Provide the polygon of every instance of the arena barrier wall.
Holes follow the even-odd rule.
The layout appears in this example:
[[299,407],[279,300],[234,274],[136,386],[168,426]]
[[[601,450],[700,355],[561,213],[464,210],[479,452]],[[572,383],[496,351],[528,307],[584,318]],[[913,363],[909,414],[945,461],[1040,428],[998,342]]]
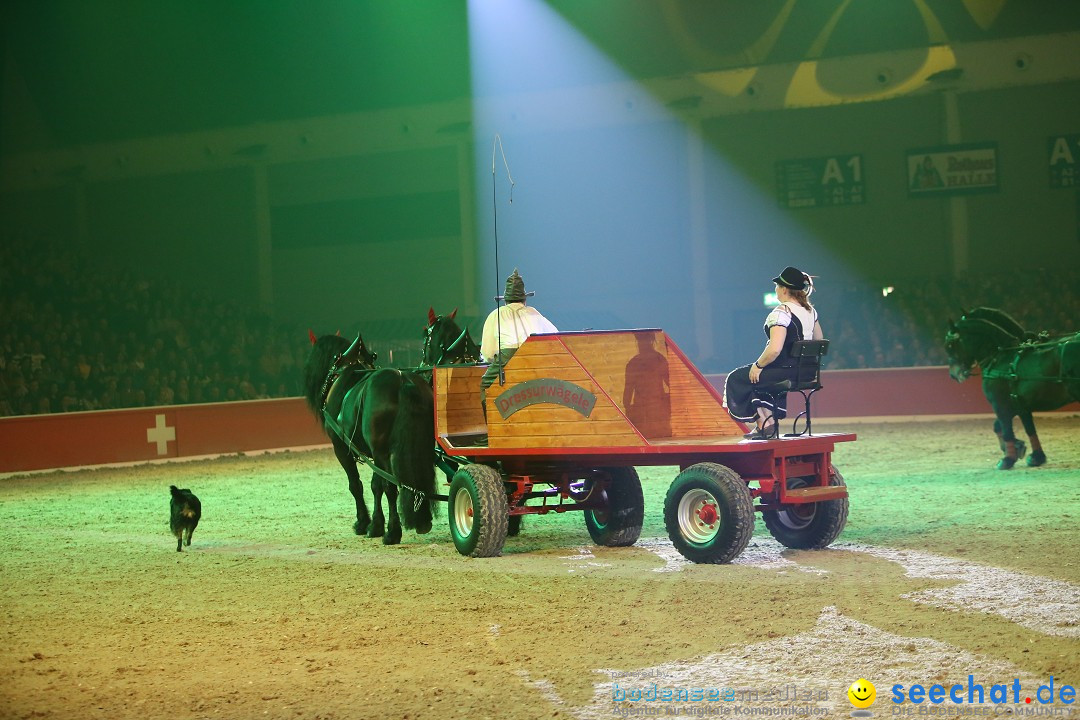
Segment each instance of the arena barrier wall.
[[[877,418],[882,420],[980,414],[992,416],[992,410],[982,391],[981,378],[976,376],[961,384],[951,379],[946,366],[922,367],[823,371],[821,377],[822,389],[813,396],[811,411],[814,418],[827,419],[864,419]],[[788,413],[790,418],[805,409],[800,393],[788,393]],[[722,393],[725,375],[711,375],[707,377]],[[1072,403],[1062,408],[1061,412],[1080,412],[1080,403]]]
[[329,442],[301,397],[252,401],[130,409],[0,418],[0,472],[11,472],[213,455],[323,444]]
[[[238,453],[329,444],[302,398],[279,399],[0,418],[0,473]],[[962,384],[950,380],[946,367],[921,367],[917,368],[824,371],[821,378],[824,389],[813,397],[813,416],[817,419],[926,417],[991,413],[977,377]],[[789,409],[794,413],[802,410],[802,398],[796,393],[789,394]],[[724,375],[709,375],[708,380],[722,392]],[[1074,403],[1062,409],[1067,412],[1080,412],[1080,404]]]

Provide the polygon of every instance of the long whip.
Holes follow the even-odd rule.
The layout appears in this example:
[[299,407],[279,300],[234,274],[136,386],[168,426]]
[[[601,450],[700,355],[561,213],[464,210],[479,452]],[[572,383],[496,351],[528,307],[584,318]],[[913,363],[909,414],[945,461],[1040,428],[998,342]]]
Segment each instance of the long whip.
[[[512,204],[512,197],[514,182],[505,156],[505,152],[500,135],[496,133],[493,141],[492,164],[492,173],[493,179],[492,188],[493,210],[493,220],[495,252],[496,295],[494,296],[497,325],[497,357],[501,356],[501,314],[499,310],[499,301],[503,300],[504,296],[499,294],[499,284],[501,277],[499,266],[499,247],[497,223],[496,181],[495,177],[496,163],[496,147],[501,154],[510,184],[509,204]],[[505,373],[503,368],[500,364],[498,378],[500,386],[505,385]],[[493,361],[494,357],[488,360]]]

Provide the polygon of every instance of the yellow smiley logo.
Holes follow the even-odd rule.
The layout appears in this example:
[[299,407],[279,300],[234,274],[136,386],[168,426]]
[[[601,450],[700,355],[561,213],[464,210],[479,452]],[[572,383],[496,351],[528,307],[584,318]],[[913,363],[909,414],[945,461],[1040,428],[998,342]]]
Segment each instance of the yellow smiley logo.
[[864,709],[869,707],[876,701],[876,690],[873,684],[861,677],[848,688],[848,699],[855,708]]

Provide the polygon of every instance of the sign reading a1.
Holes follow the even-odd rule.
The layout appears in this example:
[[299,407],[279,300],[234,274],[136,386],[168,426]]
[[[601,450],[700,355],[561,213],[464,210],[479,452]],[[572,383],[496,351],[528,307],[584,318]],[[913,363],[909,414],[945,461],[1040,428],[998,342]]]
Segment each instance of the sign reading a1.
[[863,179],[861,154],[855,154],[806,159],[786,160],[776,162],[778,200],[781,206],[789,208],[806,208],[858,204],[865,204],[865,189]]
[[1048,137],[1049,186],[1055,188],[1080,187],[1080,133],[1060,136]]

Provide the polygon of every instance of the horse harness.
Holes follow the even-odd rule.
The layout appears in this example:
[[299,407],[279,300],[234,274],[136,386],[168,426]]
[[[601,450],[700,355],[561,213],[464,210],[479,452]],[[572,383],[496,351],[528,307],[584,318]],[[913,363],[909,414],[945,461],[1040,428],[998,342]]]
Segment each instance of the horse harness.
[[[996,349],[986,360],[977,362],[983,370],[983,379],[1004,380],[1008,383],[1010,398],[1015,401],[1018,399],[1017,384],[1023,381],[1064,383],[1068,381],[1080,380],[1080,375],[1071,376],[1065,374],[1065,350],[1071,343],[1080,341],[1080,332],[1071,337],[1067,336],[1051,341],[1044,340],[1045,335],[1040,335],[1041,342],[1027,341],[1017,346]],[[1021,376],[1017,369],[1025,354],[1037,349],[1051,347],[1057,345],[1060,356],[1057,376]],[[1010,352],[1013,356],[1007,367],[999,370],[995,366],[994,359]]]
[[[332,365],[323,386],[325,390],[321,398],[321,411],[325,423],[347,446],[354,460],[362,462],[373,472],[397,487],[405,487],[414,493],[414,512],[419,510],[427,496],[423,491],[405,484],[390,473],[380,468],[364,453],[355,445],[355,434],[359,428],[359,422],[351,435],[347,437],[338,421],[326,410],[326,402],[339,380],[351,366],[347,365],[339,369],[337,363],[341,356],[337,357]],[[365,374],[352,388],[358,388],[361,394],[360,403],[361,407],[367,390],[367,383],[376,368],[357,369]],[[434,495],[435,499],[448,501],[448,496]],[[400,370],[392,369],[400,374]]]
[[370,360],[361,361],[360,356],[360,350],[365,348],[359,336],[349,347],[334,356],[321,386],[319,396],[320,408],[324,410],[327,401],[337,383],[347,370],[356,366],[368,371],[376,369],[374,365],[377,359],[377,353],[373,352],[367,354]]

